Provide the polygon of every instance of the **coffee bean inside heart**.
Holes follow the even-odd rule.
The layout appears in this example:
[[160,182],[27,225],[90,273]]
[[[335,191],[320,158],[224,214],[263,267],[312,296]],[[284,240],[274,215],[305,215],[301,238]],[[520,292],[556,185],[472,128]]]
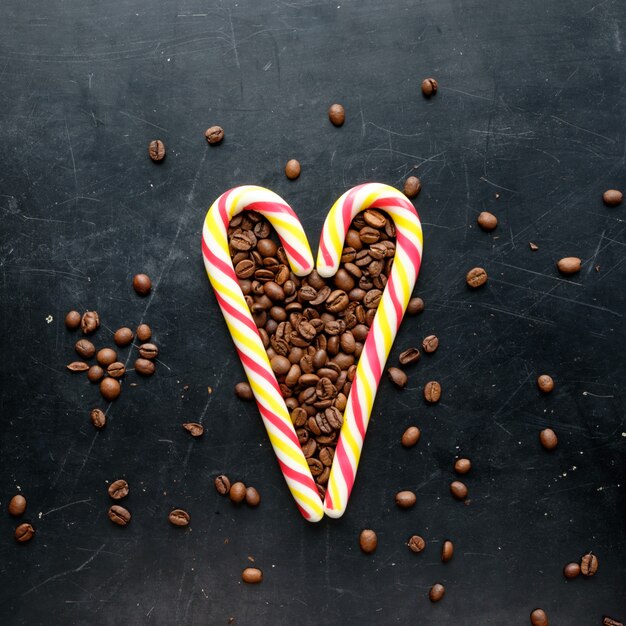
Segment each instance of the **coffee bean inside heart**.
[[395,253],[395,225],[386,214],[376,209],[370,209],[356,216],[347,232],[339,268],[334,277],[325,280],[315,271],[303,278],[291,272],[286,254],[269,222],[257,212],[247,211],[234,217],[228,229],[230,253],[240,286],[258,329],[311,471],[323,499],[346,406],[357,363],[386,285]]

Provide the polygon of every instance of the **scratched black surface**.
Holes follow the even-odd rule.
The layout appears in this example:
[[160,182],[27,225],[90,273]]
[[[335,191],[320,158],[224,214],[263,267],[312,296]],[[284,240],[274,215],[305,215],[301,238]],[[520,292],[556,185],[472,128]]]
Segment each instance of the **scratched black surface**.
[[[235,616],[237,624],[527,624],[530,610],[541,605],[555,624],[595,625],[605,613],[626,620],[624,494],[625,207],[607,209],[599,198],[604,188],[625,186],[625,5],[617,0],[489,2],[483,0],[278,2],[4,0],[0,9],[0,131],[1,507],[18,488],[29,498],[26,518],[38,529],[34,542],[18,547],[12,537],[15,520],[0,514],[0,621],[4,624],[221,624]],[[296,208],[315,248],[326,210],[346,188],[374,179],[398,186],[412,172],[425,184],[416,204],[425,226],[425,258],[417,289],[427,303],[423,316],[405,320],[391,357],[435,331],[441,348],[411,371],[408,389],[400,392],[382,382],[350,507],[343,519],[311,525],[301,519],[287,491],[254,406],[236,401],[231,387],[243,374],[202,267],[199,243],[205,208],[225,189],[251,181],[273,188]],[[151,323],[162,354],[157,375],[130,388],[130,373],[120,400],[108,408],[109,425],[97,434],[88,421],[89,408],[102,403],[94,386],[65,370],[76,336],[64,330],[63,315],[71,308],[96,308],[104,321],[96,343],[111,343],[111,329],[144,321]],[[264,500],[258,510],[236,509],[213,492],[211,477],[222,471],[258,486]],[[108,522],[106,482],[121,477],[130,481],[132,523],[122,530]],[[474,461],[468,507],[448,495],[454,456],[463,453]],[[601,559],[597,577],[565,582],[560,568],[592,549]],[[568,281],[555,273],[555,260],[569,254],[583,258],[583,272]],[[481,292],[468,292],[463,275],[476,264],[486,267],[491,280]],[[364,526],[379,531],[379,549],[371,557],[359,553],[357,536]],[[435,408],[423,405],[420,389],[431,378],[443,382],[443,399]],[[264,584],[248,588],[239,581],[250,555],[265,572]],[[402,487],[416,490],[419,504],[408,513],[395,509],[392,495]],[[153,296],[140,300],[129,287],[138,270],[153,276]],[[148,160],[145,145],[158,136],[166,142],[169,156],[159,167]],[[497,214],[501,223],[491,236],[475,228],[476,215],[485,208]],[[423,429],[419,445],[409,452],[399,447],[400,433],[413,422]],[[183,531],[167,524],[167,511],[175,505],[189,510],[193,523]],[[326,109],[334,100],[345,104],[348,122],[339,130],[327,123]],[[539,448],[538,430],[554,426],[561,443],[552,455]],[[207,147],[202,131],[215,122],[225,127],[227,138],[220,147]],[[438,77],[441,91],[431,101],[421,98],[418,83],[428,74]],[[556,378],[556,392],[541,398],[533,379],[544,370]],[[179,427],[182,421],[203,421],[208,435],[195,442]],[[301,179],[287,182],[281,167],[292,156],[303,162]],[[444,567],[437,556],[444,537],[456,543],[456,557]],[[408,552],[404,541],[417,531],[429,544],[420,556]],[[431,606],[426,591],[437,580],[448,588],[444,601]]]

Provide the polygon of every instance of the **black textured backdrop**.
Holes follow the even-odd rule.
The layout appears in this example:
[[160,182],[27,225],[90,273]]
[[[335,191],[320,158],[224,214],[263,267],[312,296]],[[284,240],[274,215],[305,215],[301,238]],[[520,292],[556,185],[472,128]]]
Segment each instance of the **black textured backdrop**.
[[[600,200],[604,188],[625,186],[626,123],[625,4],[619,0],[240,1],[3,0],[0,10],[0,298],[1,340],[0,456],[2,509],[19,486],[30,502],[25,518],[36,526],[37,536],[27,545],[14,544],[14,519],[0,514],[0,621],[4,624],[222,624],[234,616],[237,624],[527,624],[530,610],[541,605],[556,625],[600,625],[604,613],[626,620],[624,475],[626,207],[607,209]],[[401,392],[382,382],[352,499],[344,519],[309,525],[299,515],[281,476],[254,405],[238,402],[231,387],[243,374],[202,266],[199,232],[207,206],[224,190],[244,182],[269,186],[296,208],[315,248],[324,217],[334,199],[354,184],[376,179],[399,187],[409,173],[418,173],[425,185],[416,205],[425,225],[425,254],[417,289],[427,304],[422,316],[405,320],[390,359],[434,331],[442,339],[439,351],[411,370],[408,388]],[[112,328],[149,321],[162,352],[157,375],[131,388],[129,374],[121,397],[108,411],[109,425],[97,433],[88,421],[89,408],[102,404],[96,387],[65,370],[76,336],[64,330],[63,316],[70,308],[96,308],[104,321],[96,343],[110,344]],[[212,476],[222,471],[259,487],[264,502],[257,510],[235,508],[212,490]],[[121,477],[130,481],[132,523],[121,529],[108,522],[106,482]],[[447,493],[454,456],[461,453],[473,459],[469,506],[458,503]],[[561,566],[591,549],[600,557],[600,570],[594,579],[563,580]],[[584,259],[583,271],[570,280],[557,275],[554,261],[570,254]],[[357,537],[363,526],[379,531],[379,549],[371,557],[359,553]],[[138,270],[151,274],[155,287],[149,299],[137,298],[129,284]],[[491,275],[487,288],[470,293],[463,275],[478,264]],[[263,584],[250,588],[239,581],[250,555],[266,574]],[[411,512],[396,510],[392,495],[402,487],[416,490],[419,502]],[[431,378],[443,382],[442,402],[425,407],[420,387]],[[399,446],[400,433],[412,422],[422,427],[422,441],[409,452]],[[174,505],[189,510],[193,523],[183,531],[169,526],[166,513]],[[346,105],[347,122],[340,130],[329,125],[325,110],[335,100]],[[539,448],[538,430],[552,425],[561,442],[551,455]],[[169,151],[162,166],[147,159],[146,143],[159,136]],[[493,235],[478,230],[475,216],[485,208],[501,219]],[[227,139],[218,147],[207,147],[202,131],[216,122],[224,127]],[[533,381],[541,371],[553,374],[557,389],[548,397],[540,396]],[[427,102],[418,90],[422,78],[431,75],[439,79],[440,93]],[[194,441],[180,428],[181,421],[202,421],[209,432]],[[281,170],[292,156],[302,161],[302,176],[290,183]],[[424,554],[410,554],[404,543],[416,531],[428,541]],[[453,562],[442,566],[438,549],[446,537],[457,545]],[[448,588],[444,601],[431,606],[426,591],[437,580]]]

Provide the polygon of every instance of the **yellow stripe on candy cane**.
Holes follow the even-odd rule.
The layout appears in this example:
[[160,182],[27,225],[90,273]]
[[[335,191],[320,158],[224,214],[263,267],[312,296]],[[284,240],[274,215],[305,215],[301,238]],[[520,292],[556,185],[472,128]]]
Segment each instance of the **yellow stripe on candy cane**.
[[[347,428],[344,436],[344,432],[342,434],[344,441],[348,446],[352,452],[353,456],[357,459],[357,462],[360,457],[360,445],[353,436],[351,428]],[[351,424],[348,426],[352,426]]]
[[287,440],[285,441],[282,439],[283,435],[280,435],[267,431],[271,442],[274,447],[279,449],[284,454],[299,465],[302,468],[306,468],[307,473],[309,470],[308,463],[302,463],[299,454],[293,449],[293,445]]

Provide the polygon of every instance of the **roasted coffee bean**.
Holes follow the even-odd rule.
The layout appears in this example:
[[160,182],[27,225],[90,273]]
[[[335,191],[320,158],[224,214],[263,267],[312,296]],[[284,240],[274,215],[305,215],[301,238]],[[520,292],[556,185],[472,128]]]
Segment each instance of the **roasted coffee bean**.
[[117,360],[117,354],[114,349],[108,348],[103,348],[97,352],[96,358],[99,364],[104,367],[108,367],[109,365]]
[[189,514],[185,511],[181,509],[175,509],[169,512],[168,518],[170,523],[175,526],[182,527],[188,526],[190,522],[190,518]]
[[191,423],[183,423],[182,425],[184,429],[188,432],[194,437],[198,437],[202,436],[204,432],[204,428],[201,424],[197,423],[189,422]]
[[472,464],[470,460],[466,458],[461,458],[456,460],[454,467],[455,472],[462,475],[467,474],[471,469]]
[[365,529],[361,531],[359,538],[359,544],[360,548],[364,553],[369,554],[373,553],[377,547],[377,536],[374,530],[369,529]]
[[420,193],[421,189],[421,182],[419,178],[414,176],[410,176],[405,180],[403,191],[406,196],[411,199],[415,197]]
[[133,333],[131,329],[127,327],[122,327],[117,330],[114,335],[114,342],[120,347],[124,347],[130,344],[134,337]]
[[557,263],[557,267],[560,272],[565,275],[571,275],[576,273],[580,271],[582,264],[581,258],[575,257],[566,257],[561,259]]
[[325,306],[327,310],[337,313],[343,311],[348,307],[349,303],[349,298],[346,292],[342,290],[336,290],[331,292],[325,302]]
[[98,329],[100,325],[100,321],[98,313],[95,311],[88,311],[84,313],[81,319],[81,329],[84,334],[90,334],[94,332]]
[[620,190],[610,189],[603,193],[603,200],[606,206],[613,207],[618,206],[623,200],[623,194]]
[[367,209],[362,215],[364,220],[366,224],[373,228],[379,229],[383,229],[386,223],[387,219],[383,213],[375,209]]
[[[380,232],[376,229],[369,226],[365,226],[359,230],[359,236],[361,240],[364,244],[372,244],[377,242],[380,238]],[[362,255],[361,259],[362,258],[367,258],[368,255]],[[357,253],[357,259],[360,257]],[[369,257],[369,261],[371,261],[371,257]]]
[[246,496],[246,485],[242,482],[236,482],[230,487],[229,494],[230,500],[234,503],[240,503],[244,501]]
[[406,491],[401,491],[396,494],[395,499],[396,504],[401,508],[405,509],[410,508],[415,505],[417,499],[415,493],[411,491],[405,490]]
[[452,542],[448,540],[445,540],[442,546],[441,555],[441,560],[445,563],[451,560],[453,556],[454,552],[454,547]]
[[142,342],[146,342],[150,340],[152,335],[151,328],[146,324],[142,324],[137,328],[136,333],[137,339]]
[[335,407],[330,407],[325,409],[324,416],[331,428],[335,430],[339,430],[343,423],[343,417],[340,411]]
[[248,382],[240,382],[235,385],[235,394],[241,399],[248,400],[252,400],[254,397],[252,390]]
[[163,160],[165,156],[165,147],[164,143],[160,140],[154,140],[149,143],[148,150],[149,156],[152,161],[158,162]]
[[537,251],[539,248],[540,247],[536,244],[532,242],[529,242],[529,246],[532,251]]
[[402,445],[406,448],[410,448],[417,444],[420,438],[421,434],[420,429],[415,426],[409,426],[405,431],[402,436],[401,441]]
[[438,337],[435,335],[430,335],[425,337],[422,343],[423,350],[427,353],[432,353],[436,351],[438,347],[439,343]]
[[390,367],[392,368],[388,368],[387,372],[389,380],[396,386],[400,388],[406,387],[408,380],[406,373],[400,369],[395,367]]
[[343,125],[345,121],[345,109],[341,104],[335,103],[330,106],[328,110],[328,115],[329,119],[334,126],[339,127]]
[[136,293],[141,296],[146,296],[150,293],[152,285],[151,280],[146,274],[136,274],[133,279],[133,287]]
[[285,174],[289,180],[293,180],[299,177],[301,170],[301,166],[299,162],[295,159],[290,159],[287,163],[285,167]]
[[263,575],[261,570],[257,568],[245,568],[242,573],[242,579],[244,583],[251,584],[257,584],[261,583],[263,579]]
[[540,442],[543,447],[547,450],[552,450],[557,447],[558,443],[558,439],[554,431],[548,428],[541,431],[540,434]]
[[430,381],[425,384],[424,390],[424,396],[425,400],[429,403],[436,403],[440,400],[441,394],[441,386],[439,382],[435,381]]
[[438,88],[438,84],[435,78],[427,78],[422,81],[421,89],[424,96],[428,98],[437,93]]
[[131,515],[129,511],[122,507],[118,505],[114,505],[109,508],[108,515],[110,520],[114,523],[121,526],[125,526],[129,523],[131,519]]
[[224,130],[219,126],[212,126],[207,129],[204,134],[206,139],[208,143],[212,145],[220,143],[224,138]]
[[597,557],[591,553],[588,553],[581,558],[581,572],[584,576],[589,577],[594,576],[598,570],[599,562]]
[[486,211],[482,211],[479,215],[477,219],[478,224],[483,230],[488,232],[493,231],[497,227],[498,221],[497,217],[491,213]]
[[617,620],[616,620],[607,616],[606,615],[603,619],[603,623],[602,621],[603,626],[623,626],[625,625]]
[[90,417],[91,421],[95,428],[99,429],[103,428],[106,424],[106,416],[104,412],[97,408],[93,408],[90,413]]
[[86,363],[81,361],[76,361],[72,362],[66,366],[67,369],[73,372],[83,372],[89,370],[90,366]]
[[402,352],[399,356],[399,363],[404,366],[410,365],[418,362],[421,356],[420,352],[418,348],[408,348]]
[[412,535],[409,539],[407,544],[410,550],[415,553],[418,553],[424,550],[426,544],[424,539],[418,535]]
[[110,484],[108,488],[108,494],[111,498],[115,500],[119,500],[124,498],[128,495],[129,491],[129,486],[126,480],[123,479],[119,479]]
[[10,499],[8,506],[8,510],[9,514],[15,517],[21,516],[26,510],[27,502],[23,495],[17,494]]
[[88,371],[87,376],[90,382],[95,383],[100,381],[103,377],[105,372],[104,372],[103,368],[98,365],[92,365]]
[[547,615],[544,610],[538,608],[532,611],[530,615],[530,621],[532,626],[549,626],[549,623]]
[[75,330],[80,326],[81,320],[81,316],[78,311],[72,310],[67,313],[65,317],[65,323],[66,327],[70,330]]
[[155,344],[149,343],[144,343],[139,348],[139,353],[142,358],[149,359],[153,359],[157,357],[159,352],[158,348]]
[[468,494],[468,490],[467,486],[463,483],[459,481],[453,481],[450,485],[450,491],[453,496],[458,500],[465,500]]
[[155,371],[155,364],[151,361],[147,359],[142,358],[138,358],[135,362],[134,367],[137,373],[143,376],[151,376]]
[[466,282],[469,287],[473,288],[477,288],[483,286],[487,281],[487,273],[483,268],[477,267],[469,271],[466,276]]
[[121,392],[121,387],[119,382],[112,378],[108,377],[103,379],[100,383],[99,389],[102,396],[107,401],[111,402],[118,398]]
[[322,447],[319,452],[319,459],[325,467],[331,467],[334,459],[334,449],[331,447]]
[[14,536],[16,541],[20,543],[24,543],[30,541],[34,535],[35,531],[32,525],[28,523],[22,523],[15,529]]
[[336,287],[346,292],[349,292],[355,286],[355,282],[353,277],[344,269],[340,268],[335,275],[333,280]]
[[247,505],[253,507],[257,507],[260,503],[260,495],[257,490],[253,487],[246,487],[246,493],[245,500]]
[[563,572],[564,577],[568,579],[572,579],[578,577],[581,572],[581,568],[579,563],[572,562],[565,565]]
[[437,583],[432,586],[429,592],[429,598],[431,602],[435,603],[440,601],[444,597],[445,593],[445,588],[441,583]]
[[75,351],[82,357],[86,359],[92,358],[96,352],[94,344],[86,339],[82,339],[77,341],[75,345]]
[[315,477],[319,476],[324,470],[324,466],[318,459],[312,458],[306,458],[312,476]]
[[228,495],[231,488],[230,479],[225,475],[219,475],[214,479],[214,484],[217,492],[221,495]]
[[254,275],[256,267],[254,261],[249,259],[245,259],[240,261],[236,264],[235,269],[236,274],[239,279],[246,279],[251,277]]
[[124,363],[118,361],[111,363],[107,368],[107,374],[113,378],[121,378],[126,372],[125,368]]
[[554,381],[549,375],[543,374],[537,378],[537,385],[540,391],[544,393],[550,393],[554,388]]
[[412,315],[416,315],[421,313],[424,309],[424,303],[422,299],[418,297],[415,297],[410,299],[406,310],[407,314]]
[[380,301],[382,297],[382,291],[378,289],[372,289],[366,293],[363,299],[363,304],[366,308],[371,309],[376,309],[379,305]]

